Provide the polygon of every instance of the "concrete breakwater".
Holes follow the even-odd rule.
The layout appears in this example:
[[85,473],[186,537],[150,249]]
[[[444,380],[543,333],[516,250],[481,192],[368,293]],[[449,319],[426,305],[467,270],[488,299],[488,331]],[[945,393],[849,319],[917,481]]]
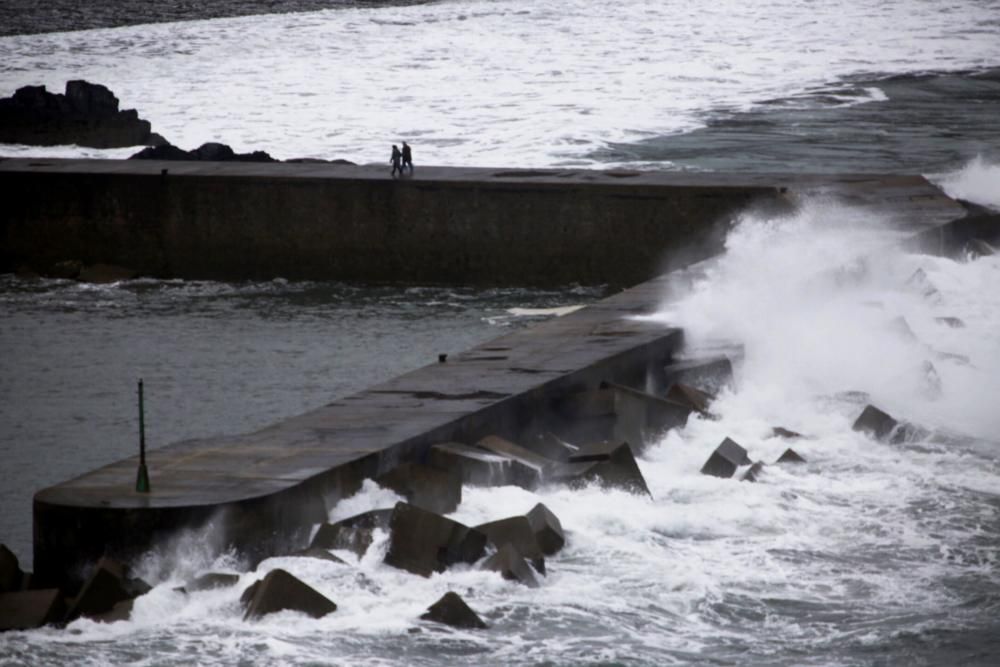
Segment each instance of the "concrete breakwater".
[[[331,504],[354,491],[364,478],[382,478],[405,463],[431,463],[436,444],[449,442],[471,445],[489,436],[499,436],[538,450],[546,446],[545,433],[554,432],[569,440],[584,441],[596,433],[607,433],[609,415],[613,436],[640,447],[647,434],[682,422],[691,409],[677,408],[677,401],[660,399],[682,342],[680,331],[630,318],[654,310],[668,288],[682,286],[697,267],[657,278],[576,313],[501,338],[301,416],[251,434],[171,445],[150,455],[154,493],[132,493],[137,460],[125,460],[37,494],[35,505],[35,574],[40,582],[57,583],[71,590],[97,558],[106,554],[127,560],[183,528],[211,525],[219,547],[233,546],[262,556],[302,542],[309,526],[323,521]],[[920,178],[890,177],[861,179],[788,179],[791,198],[817,191],[896,212],[902,229],[926,233],[948,229],[965,211]],[[613,406],[606,406],[610,386]]]
[[324,164],[269,164],[92,160],[0,159],[0,183],[7,195],[0,223],[0,271],[29,270],[48,276],[59,262],[119,265],[137,274],[166,278],[229,280],[282,278],[355,281],[549,286],[575,283],[632,286],[668,269],[718,253],[732,217],[751,206],[784,205],[778,178],[615,171],[491,169],[420,167],[411,178],[392,180],[388,168]]

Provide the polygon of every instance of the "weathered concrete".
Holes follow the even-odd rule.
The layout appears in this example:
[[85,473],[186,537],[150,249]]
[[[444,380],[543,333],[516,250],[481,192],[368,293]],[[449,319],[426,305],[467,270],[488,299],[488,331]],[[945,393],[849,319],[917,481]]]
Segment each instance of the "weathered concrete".
[[[681,331],[631,316],[655,311],[667,290],[686,279],[686,271],[655,278],[577,312],[505,336],[312,411],[253,433],[172,444],[148,453],[153,493],[133,493],[137,459],[126,459],[38,493],[35,498],[35,571],[41,585],[78,586],[89,565],[105,554],[127,561],[179,529],[212,526],[204,535],[220,549],[232,546],[259,557],[305,546],[311,525],[324,522],[333,503],[358,489],[364,478],[375,478],[405,462],[425,463],[432,444],[447,442],[473,443],[492,434],[519,443],[535,443],[545,435],[546,410],[559,396],[596,391],[603,381],[638,388],[669,364],[682,343]],[[564,197],[563,189],[585,200],[589,177],[610,201],[636,214],[624,193],[671,187],[712,198],[694,176],[637,175],[618,179],[636,184],[634,191],[615,184],[617,176],[581,172],[499,173],[487,170],[421,170],[428,180],[395,183],[369,170],[338,172],[330,165],[170,164],[191,178],[179,180],[176,200],[170,183],[155,191],[160,174],[142,171],[155,165],[140,160],[129,164],[77,161],[39,161],[49,167],[31,167],[28,161],[0,160],[0,181],[24,187],[3,223],[4,253],[55,244],[59,260],[82,239],[126,253],[166,248],[161,221],[135,214],[146,206],[171,208],[170,244],[184,239],[183,256],[201,257],[200,242],[234,233],[227,225],[248,225],[250,237],[237,250],[255,253],[255,243],[269,239],[282,248],[281,223],[259,228],[239,196],[254,190],[253,203],[288,207],[292,218],[312,215],[287,197],[299,192],[306,203],[329,205],[320,192],[370,211],[358,219],[374,221],[372,235],[390,257],[403,238],[384,239],[372,211],[387,212],[383,197],[429,208],[417,217],[432,226],[452,196],[483,202],[485,224],[496,232],[503,227],[492,206],[506,197],[511,203],[511,239],[544,244],[518,225],[519,216],[533,217],[533,227],[546,227],[545,207],[518,209],[518,197]],[[898,213],[907,230],[929,230],[965,213],[920,177],[788,178],[800,189],[786,193],[790,199],[815,191]],[[469,238],[494,233],[461,222],[452,212],[444,221]],[[754,178],[740,186],[779,197],[775,179]],[[325,229],[349,215],[334,206],[332,216],[313,222]],[[572,221],[575,209],[568,205],[554,219]],[[599,238],[590,237],[588,252],[599,252]],[[215,210],[223,217],[223,229],[209,219]],[[357,249],[349,243],[329,246],[339,252]],[[220,210],[223,200],[244,213]],[[486,191],[505,193],[495,201]],[[55,189],[43,197],[44,183]],[[85,263],[104,259],[82,256]],[[401,213],[393,208],[392,225]],[[603,227],[613,219],[592,222]]]

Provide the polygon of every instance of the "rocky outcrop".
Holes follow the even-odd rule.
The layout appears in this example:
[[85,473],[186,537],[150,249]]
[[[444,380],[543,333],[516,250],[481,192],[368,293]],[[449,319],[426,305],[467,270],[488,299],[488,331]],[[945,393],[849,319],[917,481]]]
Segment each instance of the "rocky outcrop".
[[434,513],[406,503],[396,503],[390,524],[390,543],[384,560],[386,564],[426,577],[435,572],[439,572],[456,563],[475,563],[483,554],[487,539],[483,533]]
[[254,619],[273,613],[289,610],[303,613],[313,618],[320,618],[337,610],[337,605],[317,591],[283,569],[274,569],[262,579],[249,587],[240,598],[246,609],[244,620]]
[[81,80],[67,81],[65,94],[49,93],[44,86],[28,86],[20,88],[9,98],[0,99],[0,143],[13,143],[33,145],[77,145],[98,148],[113,148],[164,143],[163,138],[151,132],[150,123],[139,118],[135,109],[119,110],[119,100],[107,87]]
[[424,620],[428,620],[459,628],[478,629],[484,629],[488,627],[482,620],[464,601],[459,595],[453,592],[448,592],[432,605],[427,610],[420,618]]
[[255,151],[248,153],[237,153],[228,145],[215,142],[204,143],[194,150],[187,151],[167,143],[161,145],[148,147],[132,155],[129,159],[165,160],[170,161],[253,162],[277,162],[277,160],[264,151]]

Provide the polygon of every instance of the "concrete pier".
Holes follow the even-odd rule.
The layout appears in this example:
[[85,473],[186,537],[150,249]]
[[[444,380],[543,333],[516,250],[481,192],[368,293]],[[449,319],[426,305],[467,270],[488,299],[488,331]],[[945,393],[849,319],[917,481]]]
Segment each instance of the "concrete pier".
[[[120,461],[37,493],[34,503],[34,566],[38,580],[72,589],[88,565],[104,554],[127,560],[174,536],[181,529],[202,529],[217,548],[234,547],[260,556],[303,540],[311,525],[322,520],[335,501],[356,491],[364,479],[377,476],[404,461],[424,461],[431,444],[448,441],[471,443],[492,434],[519,441],[532,432],[551,400],[607,382],[642,388],[683,347],[679,329],[636,320],[632,316],[654,312],[669,288],[685,282],[685,272],[655,275],[665,248],[656,247],[657,260],[639,265],[645,282],[577,312],[501,337],[395,379],[253,433],[178,443],[148,453],[152,494],[134,493],[137,458]],[[624,209],[625,228],[632,229],[628,192],[644,202],[648,192],[678,188],[688,197],[722,191],[721,202],[704,208],[711,220],[700,220],[689,210],[689,234],[714,228],[716,212],[765,196],[787,208],[808,195],[828,196],[871,209],[907,233],[931,240],[966,211],[919,176],[761,177],[703,177],[727,185],[704,186],[696,176],[636,175],[634,188],[604,181],[618,176],[594,175],[606,192],[592,200],[611,211],[617,201]],[[492,206],[537,196],[569,202],[578,196],[587,173],[576,171],[570,186],[556,172],[518,177],[478,172],[486,184],[471,178],[478,170],[439,170],[423,191],[416,180],[399,184],[374,174],[360,185],[347,176],[331,177],[333,166],[297,166],[289,183],[268,183],[269,165],[192,165],[191,193],[219,188],[237,194],[256,185],[271,193],[282,190],[322,193],[344,187],[335,198],[349,199],[348,192],[370,203],[373,192],[413,189],[415,198],[440,212],[451,194],[483,202],[485,225],[500,235],[504,222]],[[57,162],[55,181],[23,163],[0,162],[0,176],[36,190],[56,182],[61,197],[76,193],[93,204],[92,194],[83,194],[89,183],[105,194],[133,178],[158,180],[157,166],[146,163],[119,174],[113,166],[99,161],[88,172],[80,161]],[[22,253],[34,229],[101,229],[79,201],[27,204],[32,198],[21,194],[17,216],[5,219],[5,239],[17,238]],[[538,220],[537,227],[573,226],[575,211],[567,202],[569,216]],[[529,235],[532,205],[526,204],[513,233]],[[144,239],[146,221],[125,215],[115,225],[136,227]],[[213,229],[213,223],[195,208],[190,214]],[[75,212],[68,218],[48,217],[58,208]],[[597,229],[609,222],[596,218],[583,224]],[[211,233],[203,229],[198,239],[211,244]],[[504,190],[512,185],[524,191],[518,197]],[[239,219],[218,209],[231,226]],[[478,229],[480,221],[472,219],[465,228]],[[500,253],[502,238],[489,241]],[[384,251],[390,255],[397,238]]]

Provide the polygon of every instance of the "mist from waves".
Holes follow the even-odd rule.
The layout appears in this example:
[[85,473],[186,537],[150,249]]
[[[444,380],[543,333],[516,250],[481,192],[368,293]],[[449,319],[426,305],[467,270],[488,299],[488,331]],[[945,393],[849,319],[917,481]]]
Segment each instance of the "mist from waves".
[[[947,4],[901,0],[818,3],[803,0],[719,1],[707,5],[676,2],[557,0],[551,2],[458,0],[409,6],[350,7],[305,13],[262,15],[0,38],[0,94],[8,95],[20,86],[42,84],[60,93],[68,79],[83,78],[106,85],[172,143],[188,150],[208,141],[224,141],[238,151],[265,150],[278,158],[344,158],[361,163],[386,164],[388,145],[406,138],[414,147],[416,165],[601,167],[622,164],[647,168],[762,169],[752,158],[771,144],[789,145],[775,132],[760,138],[742,113],[762,109],[766,119],[803,103],[816,111],[862,106],[880,110],[867,115],[865,129],[844,133],[850,119],[838,113],[782,120],[781,130],[805,136],[795,155],[779,154],[774,160],[781,170],[820,169],[827,161],[841,170],[874,169],[877,158],[908,171],[940,166],[940,150],[925,154],[927,143],[943,134],[957,142],[953,125],[981,106],[945,95],[928,100],[918,84],[902,104],[887,99],[879,81],[897,75],[976,72],[1000,64],[1000,3],[960,0]],[[703,157],[692,159],[683,146],[656,148],[659,138],[682,137],[732,113],[739,121],[722,152],[735,161],[719,160],[707,138],[698,137]],[[2,146],[3,155],[125,157],[136,150]],[[865,159],[836,162],[844,146],[871,148]],[[991,115],[985,114],[974,131],[996,137]],[[935,123],[898,125],[899,119],[928,117],[933,112]],[[874,139],[883,134],[898,138],[886,150]],[[884,109],[892,110],[891,118],[879,120]]]
[[[734,389],[724,392],[712,408],[718,419],[693,417],[685,428],[669,432],[638,461],[655,499],[606,490],[467,488],[454,518],[471,525],[526,511],[542,500],[562,519],[569,545],[549,560],[542,588],[529,589],[473,567],[458,567],[425,579],[382,565],[388,536],[381,532],[363,558],[338,550],[351,567],[306,559],[272,558],[255,573],[243,573],[238,553],[218,556],[205,549],[206,535],[190,533],[148,555],[140,567],[158,586],[136,602],[132,620],[111,625],[76,620],[66,632],[44,630],[0,636],[14,663],[58,663],[85,654],[93,664],[124,662],[155,654],[157,664],[272,662],[287,664],[686,664],[708,660],[724,664],[802,665],[945,664],[993,665],[1000,659],[1000,572],[996,558],[1000,544],[1000,418],[994,408],[1000,380],[1000,257],[945,259],[896,251],[893,235],[868,213],[825,200],[809,200],[797,213],[779,218],[744,217],[728,238],[726,251],[689,293],[666,298],[658,319],[684,326],[691,352],[743,346]],[[318,621],[285,612],[245,624],[237,599],[244,587],[275,566],[287,569],[338,603],[338,611]],[[769,466],[755,484],[700,475],[699,468],[724,436],[740,441],[755,459],[774,461],[790,444],[809,461],[805,466]],[[850,426],[867,402],[935,430],[929,439],[890,446],[852,431]],[[449,589],[459,592],[492,628],[483,632],[445,629],[417,620],[426,607]],[[396,495],[367,481],[360,493],[334,507],[331,520],[394,504]],[[242,572],[238,587],[183,596],[172,588],[208,569]],[[978,178],[996,167],[983,162],[941,179],[975,199]],[[775,425],[793,429],[806,437],[792,442],[772,436]],[[905,316],[916,340],[902,336],[890,322]],[[965,326],[952,328],[937,317],[959,317]],[[926,361],[933,364],[938,381],[928,381]]]

